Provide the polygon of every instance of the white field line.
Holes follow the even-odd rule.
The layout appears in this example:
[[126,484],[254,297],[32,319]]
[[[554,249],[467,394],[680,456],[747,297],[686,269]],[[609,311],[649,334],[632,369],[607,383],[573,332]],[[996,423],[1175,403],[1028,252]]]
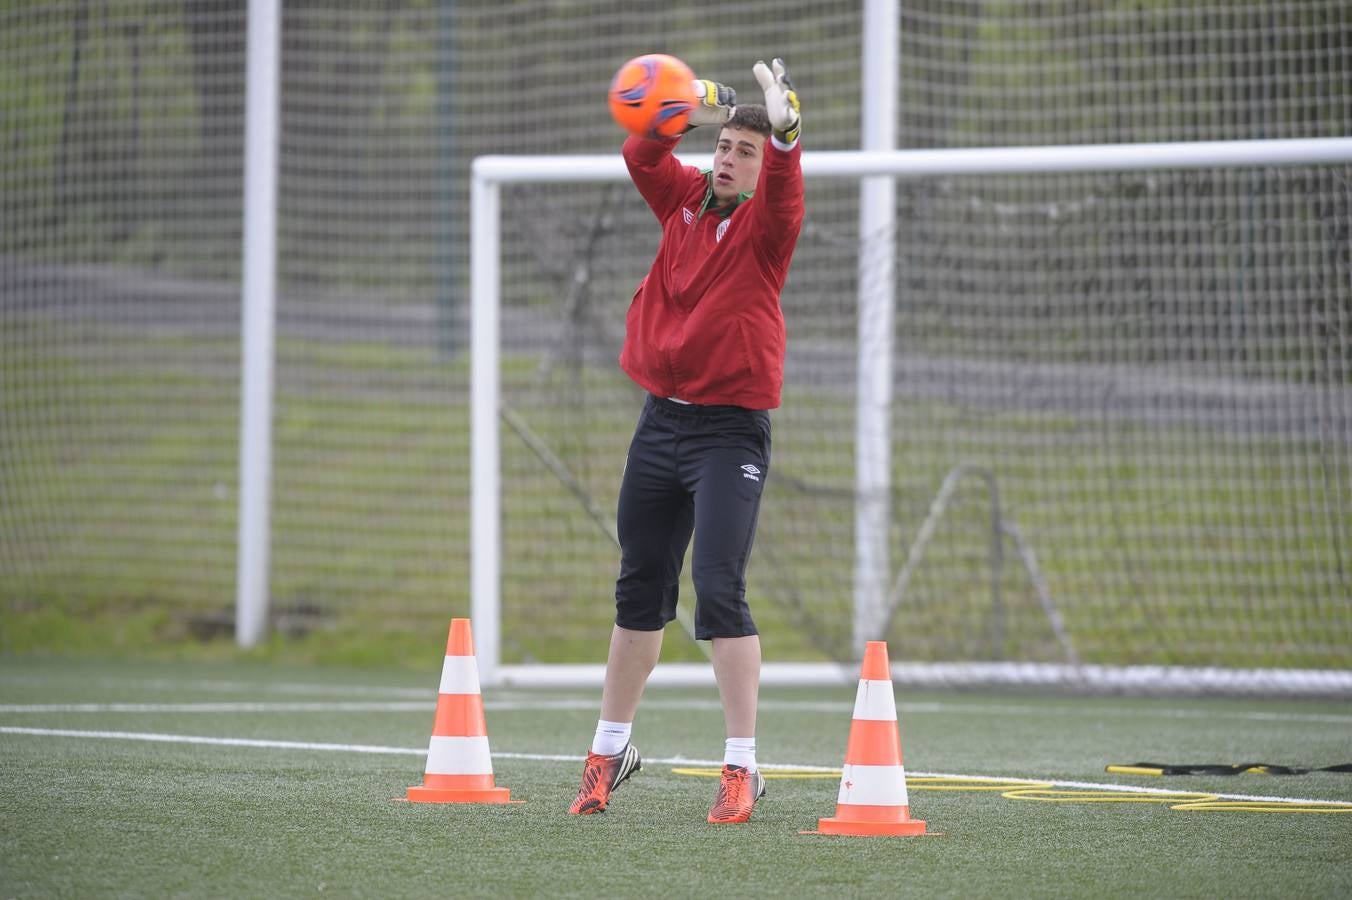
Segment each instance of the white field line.
[[[108,689],[137,689],[181,692],[187,690],[215,693],[277,694],[358,696],[391,698],[398,697],[413,699],[435,696],[435,690],[364,685],[324,683],[264,682],[209,679],[195,679],[177,680],[172,679],[106,676],[93,678],[89,683],[93,687]],[[36,685],[45,686],[54,683],[50,676],[11,672],[0,677],[0,684]]]
[[377,754],[426,755],[427,748],[403,748],[373,745],[342,744],[222,737],[217,737],[140,732],[103,731],[0,726],[0,734],[64,737],[98,740],[103,739],[144,741],[148,742],[279,749]]
[[[371,745],[308,742],[134,732],[98,731],[0,726],[0,734],[77,738],[95,740],[104,739],[252,748],[415,756],[425,757],[428,749]],[[1207,792],[1187,792],[1176,790],[1100,783],[1000,776],[967,775],[913,771],[907,774],[913,777],[933,777],[960,780],[1009,782],[1014,784],[1043,785],[1066,788],[1167,795],[1182,793],[1202,793],[1228,800],[1306,805],[1313,804],[1329,804],[1342,805],[1343,801]],[[493,758],[531,761],[582,762],[582,755],[493,752]],[[719,767],[723,761],[676,756],[647,760],[651,763],[677,766]],[[837,773],[839,769],[810,765],[784,764],[762,764],[762,768]]]
[[86,703],[64,704],[0,704],[0,713],[252,713],[341,712],[420,712],[433,710],[436,703],[427,701],[374,701],[370,702],[283,702],[279,703],[259,702],[208,702],[186,703]]
[[[1077,717],[1212,719],[1262,722],[1298,722],[1352,725],[1352,714],[1242,711],[1200,708],[1145,709],[1135,708],[1105,708],[1099,704],[1069,707],[993,703],[981,704],[898,700],[898,714],[1001,715],[1054,715]],[[135,687],[153,690],[199,690],[204,692],[355,697],[372,698],[370,711],[399,710],[378,704],[375,698],[399,698],[435,703],[435,689],[425,689],[346,684],[293,682],[256,682],[208,679],[186,680],[104,677],[92,682],[100,688]],[[485,699],[485,709],[536,711],[598,708],[600,695],[581,697],[563,695],[542,700],[538,693],[498,691]],[[847,712],[853,709],[853,697],[840,701],[802,701],[762,699],[758,705],[761,710]],[[722,711],[717,699],[688,698],[671,700],[649,697],[644,699],[644,708],[701,711]],[[0,678],[0,686],[7,684],[50,685],[50,677],[10,672]],[[278,712],[325,711],[319,703],[310,709],[276,707]],[[204,706],[199,710],[186,708],[195,704],[174,704],[185,708],[165,712],[221,711]],[[26,707],[0,705],[0,712],[27,712]],[[108,710],[52,708],[52,712],[115,711]],[[264,705],[239,711],[272,712]],[[87,708],[93,704],[75,704]]]
[[[422,701],[226,702],[145,703],[0,704],[0,714],[53,713],[248,713],[345,712],[419,712],[434,709],[436,696],[421,690]],[[1232,719],[1261,722],[1290,722],[1352,725],[1352,715],[1313,713],[1172,709],[1155,710],[1103,708],[1063,709],[1022,705],[903,702],[897,706],[900,715],[934,714],[981,715],[1075,715],[1118,718],[1125,717],[1193,719]],[[484,707],[490,711],[528,711],[597,710],[598,700],[573,698],[515,700],[485,698]],[[760,710],[847,713],[854,707],[850,701],[780,701],[765,699],[759,703]],[[644,708],[655,709],[720,712],[722,707],[716,699],[665,700],[652,698],[644,700]]]

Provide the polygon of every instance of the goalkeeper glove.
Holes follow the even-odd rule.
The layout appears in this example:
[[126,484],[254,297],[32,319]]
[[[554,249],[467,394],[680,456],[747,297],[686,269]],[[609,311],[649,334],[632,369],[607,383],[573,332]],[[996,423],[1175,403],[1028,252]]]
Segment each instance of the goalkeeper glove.
[[731,118],[735,110],[736,94],[734,89],[710,80],[698,79],[693,82],[696,103],[689,117],[689,125],[687,129],[702,125],[723,125]]
[[765,95],[765,104],[775,137],[783,143],[792,144],[799,138],[801,124],[799,99],[787,74],[782,59],[774,58],[769,68],[763,61],[758,61],[752,70]]

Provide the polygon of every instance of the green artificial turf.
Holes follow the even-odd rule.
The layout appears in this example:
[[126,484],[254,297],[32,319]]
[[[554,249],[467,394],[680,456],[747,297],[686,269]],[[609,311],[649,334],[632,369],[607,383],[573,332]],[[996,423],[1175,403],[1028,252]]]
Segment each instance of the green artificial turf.
[[[1352,775],[1160,778],[1106,774],[1110,763],[1261,761],[1310,766],[1347,762],[1352,754],[1352,715],[1344,704],[1290,701],[1084,698],[896,692],[913,817],[926,820],[931,835],[907,840],[800,835],[834,810],[838,777],[773,778],[750,824],[718,827],[703,822],[716,785],[711,778],[677,773],[721,757],[722,721],[714,689],[649,689],[634,730],[645,768],[617,791],[606,814],[581,819],[566,815],[597,713],[597,691],[488,690],[484,699],[497,783],[523,802],[501,806],[408,804],[405,788],[420,783],[436,688],[435,677],[396,671],[282,667],[259,663],[144,662],[0,656],[0,896],[705,897],[725,893],[757,897],[1120,897],[1345,896],[1352,888],[1352,812],[1186,811],[1156,802],[1039,802],[929,779],[934,773],[1352,802]],[[764,766],[840,767],[850,724],[852,689],[765,689],[759,721],[759,759]],[[183,742],[188,737],[307,743],[312,747],[237,746]],[[15,727],[64,733],[15,733]]]

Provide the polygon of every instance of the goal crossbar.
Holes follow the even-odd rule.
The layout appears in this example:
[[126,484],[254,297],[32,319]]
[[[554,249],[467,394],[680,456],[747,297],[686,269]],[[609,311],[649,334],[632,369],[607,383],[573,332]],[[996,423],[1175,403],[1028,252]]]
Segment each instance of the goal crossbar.
[[[1253,166],[1295,166],[1345,163],[1352,159],[1352,137],[1183,142],[883,151],[815,151],[802,154],[804,177],[855,177],[875,175],[902,177],[1158,170]],[[622,159],[616,154],[563,156],[531,155],[490,155],[477,157],[472,164],[472,180],[494,183],[599,182],[622,180],[628,176]],[[697,164],[695,157],[677,157],[687,164]]]

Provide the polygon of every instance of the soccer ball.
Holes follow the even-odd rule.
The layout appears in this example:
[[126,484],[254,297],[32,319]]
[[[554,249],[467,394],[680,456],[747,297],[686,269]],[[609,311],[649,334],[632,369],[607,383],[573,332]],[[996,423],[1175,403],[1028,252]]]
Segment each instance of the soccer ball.
[[666,54],[646,54],[630,60],[620,67],[612,80],[609,91],[609,106],[613,118],[622,128],[634,135],[644,137],[675,137],[685,131],[696,100],[693,87],[694,76],[692,70],[681,60]]

